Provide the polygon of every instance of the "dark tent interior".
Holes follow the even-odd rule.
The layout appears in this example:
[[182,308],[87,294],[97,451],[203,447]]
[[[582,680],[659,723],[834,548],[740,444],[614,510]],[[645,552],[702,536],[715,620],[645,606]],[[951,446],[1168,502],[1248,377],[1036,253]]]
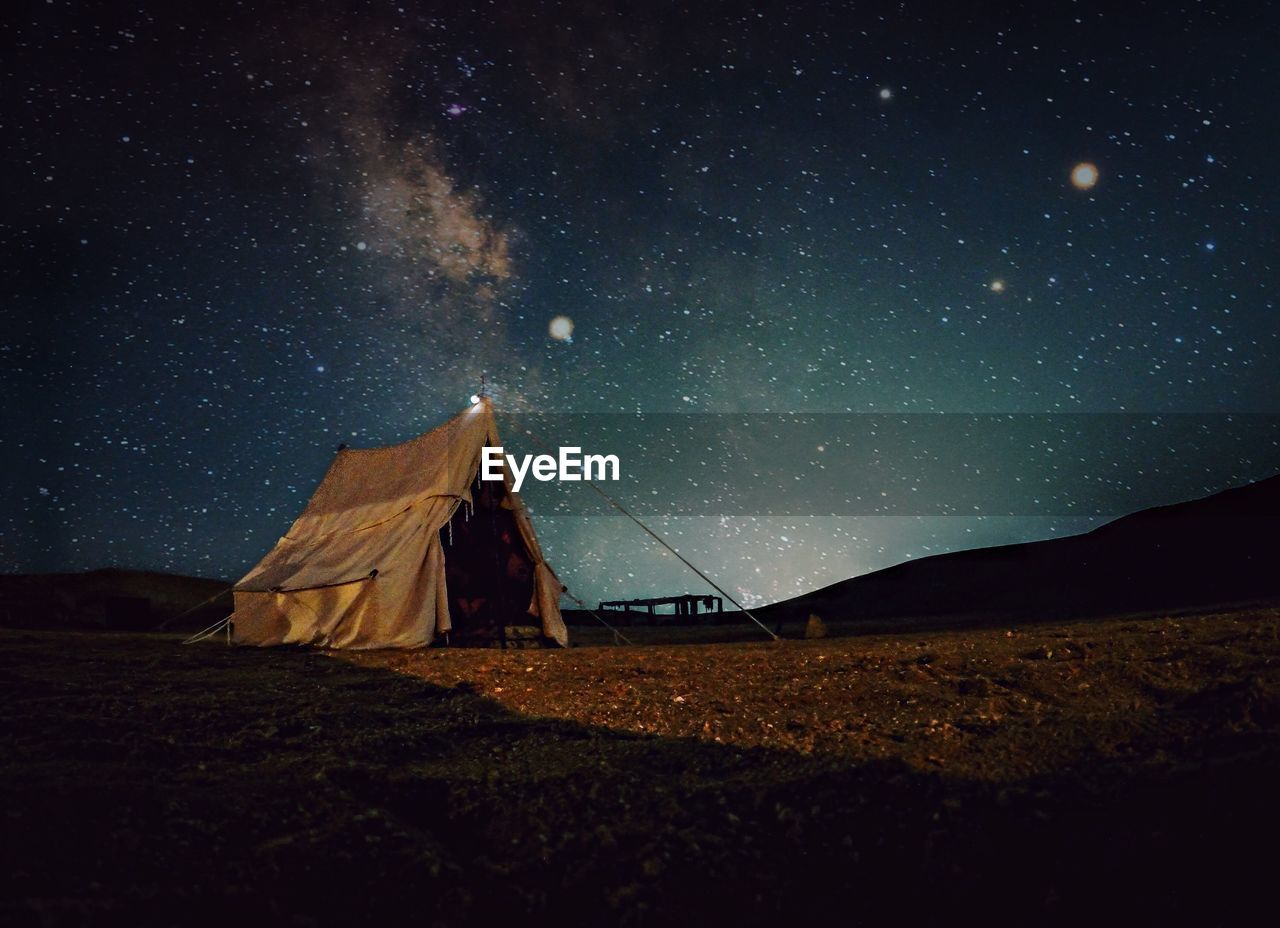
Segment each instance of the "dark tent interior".
[[533,622],[527,611],[534,590],[533,563],[527,552],[512,512],[505,504],[508,497],[504,484],[494,481],[482,481],[477,478],[471,488],[473,505],[461,504],[447,526],[440,530],[445,553],[446,577],[452,630],[448,637],[448,644],[486,644],[505,640],[508,627],[529,625]]

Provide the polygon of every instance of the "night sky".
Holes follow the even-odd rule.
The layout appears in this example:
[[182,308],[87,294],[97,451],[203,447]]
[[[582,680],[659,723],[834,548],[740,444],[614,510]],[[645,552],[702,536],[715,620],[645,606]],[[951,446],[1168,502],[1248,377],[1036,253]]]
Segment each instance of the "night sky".
[[[1209,426],[1195,455],[1156,440],[1137,466],[1098,446],[1060,450],[1067,422],[1135,423],[1162,416],[1280,413],[1280,329],[1275,288],[1280,120],[1276,8],[1243,4],[854,4],[411,2],[274,4],[54,3],[24,3],[4,28],[1,383],[3,387],[0,570],[45,571],[121,566],[239,578],[297,516],[340,442],[361,447],[404,441],[464,407],[486,372],[499,409],[518,413],[823,414],[800,441],[759,416],[755,474],[727,473],[675,446],[628,475],[628,447],[617,447],[625,479],[607,487],[625,502],[652,501],[650,486],[696,486],[708,499],[697,512],[652,510],[652,524],[749,604],[767,601],[926,553],[1075,532],[1128,509],[1214,491],[1280,470],[1276,442],[1219,441]],[[1010,478],[990,483],[978,508],[948,509],[946,484],[930,481],[915,509],[831,506],[824,496],[778,507],[718,504],[716,484],[748,479],[763,491],[824,470],[826,449],[852,445],[868,414],[1026,414],[1043,435],[1000,455]],[[582,486],[544,485],[528,496],[550,563],[585,600],[704,589],[624,519],[552,509]],[[1049,505],[1003,507],[1000,486],[1035,480],[1049,447],[1065,480]],[[917,492],[921,455],[893,452],[876,461],[878,480]],[[936,435],[929,456],[959,474],[978,465]],[[1074,505],[1072,486],[1110,488],[1107,506]],[[552,336],[558,316],[573,320],[570,338]],[[513,451],[538,450],[509,432]]]

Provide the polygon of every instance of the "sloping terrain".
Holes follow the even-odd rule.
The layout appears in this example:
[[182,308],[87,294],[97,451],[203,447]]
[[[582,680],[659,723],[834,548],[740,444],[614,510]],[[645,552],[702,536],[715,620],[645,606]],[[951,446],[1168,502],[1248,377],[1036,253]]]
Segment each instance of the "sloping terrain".
[[810,613],[837,619],[935,616],[961,620],[993,615],[1044,618],[1197,608],[1280,597],[1280,570],[1276,540],[1280,530],[1280,476],[1200,499],[1130,514],[1082,535],[1037,542],[952,552],[905,563],[846,580],[792,599],[753,611],[768,622],[803,620]]
[[175,628],[203,628],[231,611],[231,595],[226,581],[156,572],[109,568],[79,573],[0,575],[0,626],[44,628],[88,628],[145,631],[170,624]]

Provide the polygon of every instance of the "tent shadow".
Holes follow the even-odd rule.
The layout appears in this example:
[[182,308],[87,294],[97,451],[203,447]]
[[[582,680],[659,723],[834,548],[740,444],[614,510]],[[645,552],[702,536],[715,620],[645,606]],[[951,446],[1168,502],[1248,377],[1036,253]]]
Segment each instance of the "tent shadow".
[[317,923],[410,919],[416,923],[775,924],[781,919],[833,918],[852,923],[1057,923],[1128,919],[1202,924],[1235,922],[1265,893],[1264,857],[1251,854],[1247,838],[1277,823],[1267,796],[1277,773],[1276,752],[1244,745],[1234,764],[1062,773],[1051,779],[999,785],[916,771],[892,759],[854,767],[834,759],[631,733],[515,713],[464,685],[448,688],[306,651],[175,647],[153,637],[1,632],[0,780],[7,798],[0,913],[57,923],[112,922],[135,917],[189,924],[237,919]]

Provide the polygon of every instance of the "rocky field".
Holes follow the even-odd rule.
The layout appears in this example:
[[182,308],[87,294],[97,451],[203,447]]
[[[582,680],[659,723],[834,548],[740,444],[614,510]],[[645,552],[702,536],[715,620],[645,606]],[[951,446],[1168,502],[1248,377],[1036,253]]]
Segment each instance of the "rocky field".
[[868,924],[1251,923],[1269,900],[1280,764],[1280,610],[1258,609],[1200,616],[836,637],[810,641],[574,647],[566,651],[443,650],[347,653],[243,649],[144,635],[0,631],[0,920],[9,923],[345,923],[776,924],[783,916]]

